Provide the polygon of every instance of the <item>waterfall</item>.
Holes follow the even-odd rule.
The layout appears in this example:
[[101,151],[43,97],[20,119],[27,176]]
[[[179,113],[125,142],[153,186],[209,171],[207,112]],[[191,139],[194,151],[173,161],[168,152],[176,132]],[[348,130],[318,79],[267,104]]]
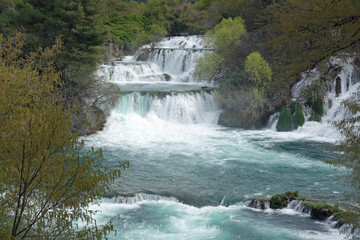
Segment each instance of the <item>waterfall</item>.
[[116,109],[116,112],[124,114],[134,113],[144,117],[148,114],[154,114],[159,118],[170,122],[174,122],[188,124],[201,123],[216,124],[218,115],[218,107],[212,93],[202,91],[200,92],[173,92],[163,96],[156,96],[156,93],[150,93],[148,92],[144,94],[138,92],[128,93],[123,95]]
[[[336,75],[328,85],[328,88],[325,94],[324,99],[324,107],[325,113],[322,119],[322,122],[334,121],[338,121],[350,116],[348,112],[344,108],[341,104],[343,101],[347,101],[353,98],[355,93],[357,93],[359,85],[359,78],[358,71],[355,67],[353,63],[354,59],[350,57],[346,58],[333,57],[330,61],[329,66],[330,69],[340,69]],[[316,69],[314,69],[308,74],[302,74],[302,78],[292,89],[292,93],[294,100],[300,98],[301,94],[305,87],[320,79],[324,75],[325,74]]]
[[[97,74],[105,80],[119,85],[123,91],[123,95],[118,104],[114,110],[114,114],[120,114],[124,115],[135,114],[141,117],[145,118],[150,115],[156,116],[158,118],[170,122],[185,124],[216,124],[219,113],[219,108],[214,98],[213,88],[208,88],[209,84],[193,81],[192,75],[196,64],[196,60],[202,56],[205,51],[211,51],[205,48],[201,36],[191,36],[189,37],[175,37],[164,39],[153,46],[144,46],[133,56],[125,57],[123,61],[116,61],[111,64],[103,64],[98,70]],[[147,61],[138,61],[136,60],[143,51],[147,52]]]
[[[306,121],[304,125],[293,132],[300,138],[314,139],[325,141],[335,142],[342,139],[342,137],[338,130],[334,127],[333,122],[339,121],[343,119],[351,117],[350,113],[341,103],[345,101],[359,101],[357,94],[359,90],[360,80],[359,70],[354,63],[354,57],[341,57],[335,57],[331,58],[327,66],[320,69],[315,68],[308,72],[301,75],[301,79],[293,87],[291,92],[293,97],[292,101],[296,101],[302,104]],[[302,92],[309,86],[316,82],[325,87],[325,92],[322,99],[323,101],[324,114],[321,118],[320,122],[313,121],[309,121],[313,111],[306,103],[306,101],[302,96]],[[268,125],[271,129],[276,130],[276,127],[278,115],[273,115],[269,120]]]

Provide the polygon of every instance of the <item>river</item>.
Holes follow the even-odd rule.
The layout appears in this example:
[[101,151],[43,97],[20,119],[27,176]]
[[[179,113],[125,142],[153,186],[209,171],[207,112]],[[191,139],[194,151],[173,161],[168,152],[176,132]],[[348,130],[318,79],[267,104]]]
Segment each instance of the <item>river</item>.
[[340,137],[329,123],[308,122],[297,131],[286,133],[275,132],[274,127],[261,130],[244,130],[218,126],[217,121],[221,110],[216,101],[212,84],[193,81],[193,72],[196,60],[208,50],[203,45],[200,36],[166,38],[151,49],[147,61],[136,61],[137,54],[111,64],[101,66],[98,73],[107,80],[119,85],[123,90],[123,95],[109,117],[104,130],[86,138],[86,145],[102,148],[108,165],[115,165],[127,160],[131,165],[115,183],[110,185],[107,196],[91,208],[101,211],[95,215],[99,225],[112,219],[117,233],[109,236],[109,239],[158,240],[214,239],[221,240],[242,239],[246,240],[279,239],[344,239],[338,230],[331,228],[329,224],[311,219],[310,215],[298,212],[292,209],[274,210],[260,210],[246,207],[252,198],[267,198],[273,195],[287,191],[299,191],[301,196],[336,203],[343,202],[345,169],[333,168],[324,162],[324,159],[334,159],[337,155],[329,150]]

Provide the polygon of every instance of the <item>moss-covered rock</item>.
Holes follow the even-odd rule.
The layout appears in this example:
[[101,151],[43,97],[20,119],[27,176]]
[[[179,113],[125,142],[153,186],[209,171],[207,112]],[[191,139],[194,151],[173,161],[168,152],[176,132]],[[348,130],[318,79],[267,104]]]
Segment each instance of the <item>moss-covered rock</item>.
[[321,120],[321,116],[315,112],[314,111],[308,120],[309,121],[315,121],[320,122]]
[[300,104],[296,102],[291,102],[288,107],[290,108],[291,112],[292,115],[293,113],[294,115],[295,111],[297,104]]
[[276,126],[277,131],[291,131],[292,123],[291,112],[290,108],[284,107],[282,107],[280,111],[280,114],[278,122]]
[[289,191],[283,194],[277,194],[271,197],[270,202],[270,208],[275,209],[279,209],[287,207],[287,205],[289,202],[298,198],[298,194],[299,192],[297,191],[293,192]]
[[157,97],[158,96],[158,92],[156,91],[149,91],[148,94],[152,97]]
[[305,119],[302,107],[300,103],[296,103],[295,106],[295,112],[293,116],[293,125],[294,129],[296,129],[300,126],[304,126],[303,125],[305,121]]
[[315,101],[314,102],[312,106],[312,108],[315,112],[321,116],[323,116],[324,112],[324,106],[323,101],[322,99],[318,99]]
[[340,216],[343,216],[344,211],[342,210],[337,206],[335,206],[325,203],[313,201],[306,201],[302,204],[306,207],[311,209],[311,216],[313,219],[324,220],[331,216],[335,214],[337,219],[333,219],[335,220],[340,219]]
[[278,209],[285,208],[287,206],[288,202],[287,203],[287,198],[285,197],[281,194],[277,194],[277,195],[272,196],[270,200],[270,208],[274,209]]

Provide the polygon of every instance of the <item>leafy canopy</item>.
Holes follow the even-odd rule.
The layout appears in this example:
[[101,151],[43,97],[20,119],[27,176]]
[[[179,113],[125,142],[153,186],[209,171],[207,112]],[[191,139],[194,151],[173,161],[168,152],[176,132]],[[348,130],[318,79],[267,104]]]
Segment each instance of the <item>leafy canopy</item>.
[[239,17],[233,19],[224,19],[211,30],[205,33],[204,40],[208,47],[212,48],[216,51],[211,53],[206,53],[203,57],[199,58],[196,68],[196,73],[197,78],[204,80],[211,80],[213,76],[221,70],[222,63],[226,60],[235,46],[241,43],[242,36],[246,35],[246,29],[243,20]]
[[[24,37],[20,35],[6,39],[0,34],[0,168],[0,239],[16,238],[47,239],[53,238],[72,239],[98,239],[112,229],[111,223],[101,229],[97,227],[92,214],[86,207],[104,193],[106,184],[120,176],[120,168],[110,169],[102,166],[103,159],[101,150],[91,150],[87,152],[79,142],[78,133],[72,131],[71,114],[74,109],[68,109],[57,89],[61,85],[60,80],[61,73],[55,69],[53,60],[60,51],[60,42],[51,48],[39,49],[26,55],[22,54],[25,43]],[[85,227],[80,229],[75,223],[80,220],[85,223]]]
[[265,13],[268,17],[266,26],[270,38],[269,45],[280,55],[284,65],[286,66],[287,71],[291,71],[296,78],[300,73],[314,68],[321,62],[341,51],[359,52],[359,47],[357,47],[360,41],[360,1],[356,0],[304,0],[300,1],[296,0],[284,0],[277,1],[266,8]]
[[209,47],[214,48],[218,53],[224,57],[228,56],[232,49],[241,42],[241,37],[246,34],[246,29],[244,21],[241,17],[237,17],[233,19],[232,18],[224,19],[211,30],[207,31],[205,35],[205,41]]
[[250,75],[250,79],[254,82],[257,89],[260,93],[263,93],[265,89],[271,80],[272,78],[272,71],[270,66],[266,60],[262,58],[261,54],[258,52],[253,52],[246,58],[245,65],[245,71],[249,73]]

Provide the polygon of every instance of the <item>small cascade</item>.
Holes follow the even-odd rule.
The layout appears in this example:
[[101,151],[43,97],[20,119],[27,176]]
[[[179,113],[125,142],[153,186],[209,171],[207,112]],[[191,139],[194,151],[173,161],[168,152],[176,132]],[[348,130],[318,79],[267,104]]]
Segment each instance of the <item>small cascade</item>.
[[261,199],[252,199],[250,203],[247,206],[251,208],[259,209],[263,210],[270,209],[270,205],[269,200]]
[[162,71],[166,72],[166,73],[179,76],[178,81],[185,82],[190,81],[192,72],[196,64],[196,60],[202,56],[206,50],[198,49],[172,49],[160,48],[150,52],[149,61],[156,63],[157,65],[161,67]]
[[122,196],[118,196],[113,198],[112,199],[114,203],[127,204],[135,204],[140,202],[149,201],[159,201],[164,200],[173,202],[177,202],[179,201],[175,198],[171,197],[164,197],[157,195],[141,193],[136,193],[134,194],[126,195]]
[[157,64],[149,62],[125,62],[121,61],[119,62],[114,62],[114,66],[110,65],[102,65],[98,70],[98,75],[102,77],[108,81],[115,83],[138,82],[158,82],[169,81],[171,77],[161,72]]
[[[295,130],[292,136],[305,139],[315,139],[325,141],[335,142],[342,139],[340,132],[334,127],[333,123],[347,118],[352,117],[350,113],[341,103],[345,101],[355,101],[360,102],[358,93],[360,84],[360,69],[354,63],[354,57],[333,57],[328,64],[326,68],[318,69],[314,69],[307,73],[303,73],[300,81],[293,86],[292,91],[293,102],[298,102],[301,104],[305,119],[305,124]],[[313,102],[309,102],[302,96],[304,91],[309,91],[309,87],[312,91],[319,88],[319,92],[314,95],[316,98]],[[268,127],[276,131],[276,127],[278,120],[278,115],[272,115],[268,122]],[[316,96],[324,91],[324,93],[319,97]]]
[[156,64],[160,67],[163,72],[172,76],[173,81],[184,82],[193,82],[193,72],[196,66],[196,62],[199,58],[203,56],[206,51],[212,51],[212,49],[205,48],[203,42],[202,37],[198,36],[191,36],[187,37],[173,37],[168,39],[164,39],[153,46],[146,46],[141,50],[148,49],[148,61]]
[[[193,81],[192,75],[198,58],[202,56],[207,49],[204,49],[202,37],[198,36],[191,36],[187,37],[174,37],[162,40],[153,46],[144,46],[133,56],[124,57],[124,61],[116,61],[111,64],[103,64],[96,73],[105,80],[116,84],[122,89],[123,95],[113,113],[125,115],[134,114],[144,118],[150,115],[155,116],[160,119],[170,122],[185,124],[216,124],[219,114],[219,108],[215,100],[213,92],[214,88],[206,84]],[[146,53],[141,59],[146,61],[136,61],[139,57],[141,53]],[[192,84],[183,82],[193,82]]]
[[298,212],[305,213],[310,215],[311,213],[311,209],[304,206],[302,201],[298,200],[293,200],[289,202],[287,207],[288,209],[292,209]]
[[201,123],[216,124],[219,110],[213,94],[203,91],[197,92],[172,92],[160,95],[158,92],[145,92],[147,93],[134,92],[123,95],[115,111],[122,114],[127,114],[134,113],[144,117],[148,114],[154,114],[159,118],[171,122],[187,124]]
[[[324,115],[322,118],[322,122],[334,121],[338,121],[343,119],[349,117],[349,114],[344,108],[341,104],[344,101],[351,100],[354,96],[355,93],[357,93],[359,85],[359,74],[353,63],[354,59],[349,57],[345,59],[341,58],[333,57],[329,64],[329,69],[335,69],[339,72],[336,75],[328,85],[328,89],[324,96]],[[322,75],[327,73],[321,73],[319,70],[315,69],[308,74],[303,74],[302,80],[295,84],[292,90],[292,94],[295,100],[301,98],[301,92],[309,85],[320,79]],[[305,113],[310,111],[309,109],[305,109]],[[310,118],[309,114],[307,114],[307,118]],[[329,70],[334,72],[336,70]]]

